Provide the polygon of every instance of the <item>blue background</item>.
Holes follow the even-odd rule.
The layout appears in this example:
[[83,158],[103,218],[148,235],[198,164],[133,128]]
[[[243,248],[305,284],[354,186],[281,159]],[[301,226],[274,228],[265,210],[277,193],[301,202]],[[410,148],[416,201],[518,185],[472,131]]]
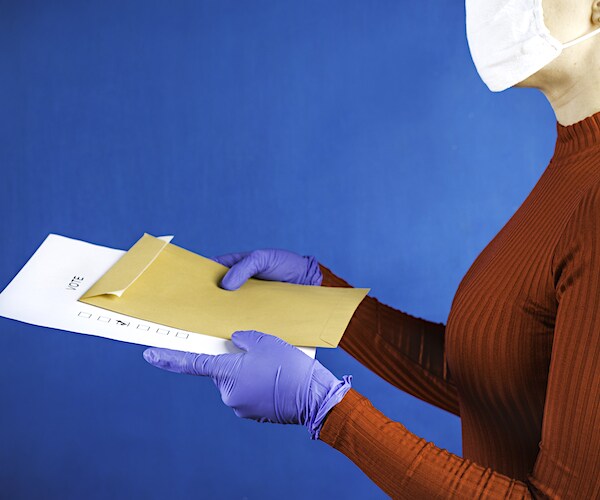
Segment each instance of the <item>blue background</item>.
[[[414,315],[445,323],[456,287],[477,255],[520,205],[542,173],[552,153],[556,134],[553,112],[539,92],[519,89],[493,95],[481,82],[470,59],[464,31],[464,5],[459,0],[304,0],[52,1],[0,0],[0,145],[2,236],[0,285],[5,286],[50,232],[126,250],[144,232],[176,235],[174,243],[207,256],[273,246],[312,255],[355,286],[370,287],[372,296]],[[311,441],[304,427],[262,424],[237,418],[222,402],[211,380],[162,372],[144,363],[141,346],[45,329],[2,319],[0,323],[0,496],[7,498],[92,499],[225,498],[230,499],[385,498],[384,494],[346,457],[322,442]],[[460,455],[460,419],[394,389],[341,350],[318,350],[318,359],[338,376],[354,374],[354,387],[390,417],[439,446]]]

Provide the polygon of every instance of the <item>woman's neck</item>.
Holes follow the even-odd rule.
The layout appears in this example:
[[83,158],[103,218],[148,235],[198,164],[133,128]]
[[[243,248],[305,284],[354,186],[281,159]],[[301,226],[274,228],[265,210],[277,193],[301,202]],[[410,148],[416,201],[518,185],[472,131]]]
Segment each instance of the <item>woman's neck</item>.
[[593,54],[585,61],[573,61],[570,68],[563,68],[548,77],[546,84],[542,83],[538,87],[545,95],[553,108],[558,122],[565,126],[574,124],[600,111],[600,57]]
[[584,86],[581,82],[560,92],[550,93],[544,92],[554,110],[558,122],[563,126],[571,125],[584,119],[600,111],[600,81],[593,83],[588,81]]

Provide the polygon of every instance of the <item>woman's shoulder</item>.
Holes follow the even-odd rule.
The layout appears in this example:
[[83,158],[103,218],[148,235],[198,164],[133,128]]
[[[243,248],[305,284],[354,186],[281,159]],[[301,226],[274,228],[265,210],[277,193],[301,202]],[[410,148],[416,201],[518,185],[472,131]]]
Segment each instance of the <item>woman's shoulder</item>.
[[570,262],[572,266],[578,267],[577,263],[581,264],[585,261],[584,267],[590,264],[590,260],[594,260],[600,266],[600,170],[599,175],[579,191],[577,202],[560,234],[554,250],[553,259],[553,267],[565,265]]

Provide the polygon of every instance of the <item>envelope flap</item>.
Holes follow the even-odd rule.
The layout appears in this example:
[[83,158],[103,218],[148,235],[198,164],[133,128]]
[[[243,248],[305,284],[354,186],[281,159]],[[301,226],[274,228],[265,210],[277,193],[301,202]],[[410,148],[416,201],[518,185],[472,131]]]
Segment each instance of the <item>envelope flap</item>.
[[103,295],[113,295],[120,297],[152,263],[169,243],[174,236],[168,236],[157,238],[146,233],[79,299],[83,299]]

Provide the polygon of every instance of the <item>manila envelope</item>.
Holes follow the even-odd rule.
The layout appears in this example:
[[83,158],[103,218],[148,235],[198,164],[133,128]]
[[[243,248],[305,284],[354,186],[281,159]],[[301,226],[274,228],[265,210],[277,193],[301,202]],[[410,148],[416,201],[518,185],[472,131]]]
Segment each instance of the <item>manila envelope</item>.
[[82,302],[127,315],[179,329],[229,339],[235,330],[255,330],[277,336],[296,346],[337,347],[354,312],[370,289],[310,286],[263,280],[251,278],[236,291],[220,289],[219,283],[229,268],[206,258],[169,243],[170,239],[161,239],[145,235],[78,300]]

